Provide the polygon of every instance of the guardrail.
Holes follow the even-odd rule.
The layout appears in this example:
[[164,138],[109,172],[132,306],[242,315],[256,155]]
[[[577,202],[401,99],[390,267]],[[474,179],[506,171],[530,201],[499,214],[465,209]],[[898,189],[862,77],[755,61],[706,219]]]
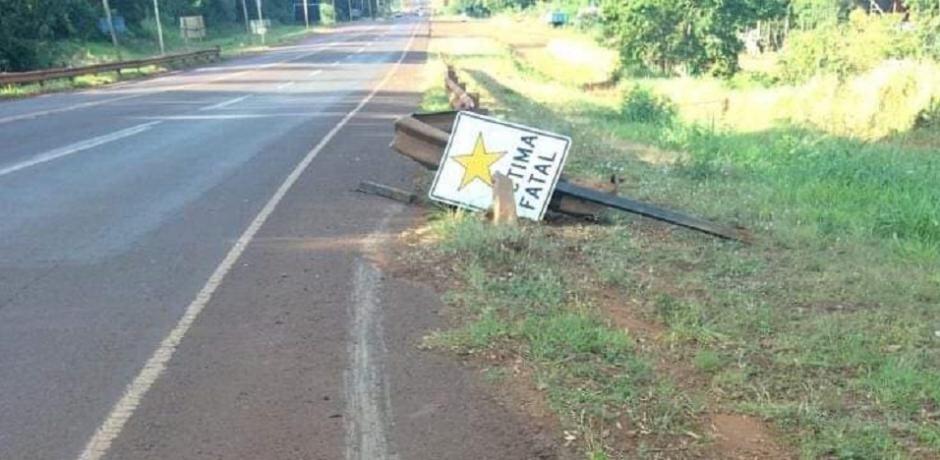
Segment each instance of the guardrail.
[[211,62],[220,60],[220,47],[186,53],[172,54],[158,57],[93,65],[80,67],[47,69],[34,71],[10,73],[0,73],[0,85],[6,85],[30,83],[38,83],[42,85],[46,81],[66,78],[73,79],[78,76],[91,75],[107,72],[120,72],[125,69],[137,69],[148,66],[157,65],[183,65],[196,62]]
[[461,82],[457,73],[453,66],[448,65],[444,85],[450,99],[450,104],[455,110],[480,111],[480,98],[479,94],[466,92],[466,84]]
[[[550,210],[578,217],[599,218],[603,209],[610,208],[631,213],[721,238],[751,243],[753,237],[747,229],[722,225],[693,216],[673,211],[616,194],[620,180],[611,177],[611,183],[576,183],[562,174],[549,206]],[[450,132],[458,111],[463,110],[486,112],[479,104],[479,96],[467,92],[465,84],[461,84],[453,67],[448,66],[445,84],[453,111],[447,112],[416,114],[401,118],[395,122],[395,136],[391,145],[392,149],[430,170],[438,169],[450,136]]]

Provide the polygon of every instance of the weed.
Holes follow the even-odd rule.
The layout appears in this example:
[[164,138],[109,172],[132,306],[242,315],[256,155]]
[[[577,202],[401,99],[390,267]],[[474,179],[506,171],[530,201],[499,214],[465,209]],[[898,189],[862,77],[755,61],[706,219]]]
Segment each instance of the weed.
[[709,350],[699,350],[693,358],[693,362],[696,367],[702,371],[708,373],[714,373],[724,366],[724,359],[719,353]]
[[650,90],[643,87],[638,86],[626,91],[621,108],[621,113],[625,121],[633,123],[649,123],[659,125],[665,125],[671,123],[676,118],[676,109],[673,103],[666,98],[662,96],[655,94]]

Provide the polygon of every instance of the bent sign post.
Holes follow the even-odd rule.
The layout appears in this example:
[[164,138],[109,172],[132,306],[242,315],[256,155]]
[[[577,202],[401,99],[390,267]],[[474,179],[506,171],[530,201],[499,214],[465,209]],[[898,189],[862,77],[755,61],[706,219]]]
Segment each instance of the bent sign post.
[[515,203],[519,217],[537,221],[541,220],[548,206],[566,160],[572,141],[568,137],[468,112],[462,112],[457,115],[452,132],[429,194],[431,199],[464,208],[483,211],[490,209],[493,204],[494,175],[498,173],[504,174],[513,181]]

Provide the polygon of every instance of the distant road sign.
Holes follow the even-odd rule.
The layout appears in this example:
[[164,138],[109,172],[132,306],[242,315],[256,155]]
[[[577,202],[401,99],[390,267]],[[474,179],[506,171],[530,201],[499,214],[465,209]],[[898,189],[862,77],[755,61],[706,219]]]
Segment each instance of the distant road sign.
[[[123,34],[127,32],[126,22],[123,16],[116,15],[112,17],[112,21],[114,25],[115,33],[119,34]],[[100,32],[105,35],[110,34],[110,27],[107,18],[99,18],[97,22],[97,27]]]
[[260,21],[258,20],[250,20],[250,26],[253,34],[258,35],[262,35],[266,33],[270,27],[270,20],[265,19]]
[[192,16],[186,17],[180,17],[180,28],[182,37],[187,40],[196,38],[200,39],[206,37],[206,29],[203,16]]
[[517,212],[519,217],[537,221],[543,218],[566,160],[571,143],[568,137],[468,112],[462,112],[457,115],[453,131],[430,192],[430,199],[461,207],[478,210],[488,210],[493,204],[493,175],[501,172],[513,181]]

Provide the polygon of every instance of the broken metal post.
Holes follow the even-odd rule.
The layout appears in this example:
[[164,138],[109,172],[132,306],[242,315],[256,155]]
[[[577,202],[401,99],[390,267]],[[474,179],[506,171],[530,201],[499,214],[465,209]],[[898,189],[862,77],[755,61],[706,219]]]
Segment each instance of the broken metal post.
[[493,197],[493,223],[499,225],[515,225],[518,220],[517,210],[515,200],[513,181],[507,176],[501,173],[497,173],[492,177],[494,178]]

